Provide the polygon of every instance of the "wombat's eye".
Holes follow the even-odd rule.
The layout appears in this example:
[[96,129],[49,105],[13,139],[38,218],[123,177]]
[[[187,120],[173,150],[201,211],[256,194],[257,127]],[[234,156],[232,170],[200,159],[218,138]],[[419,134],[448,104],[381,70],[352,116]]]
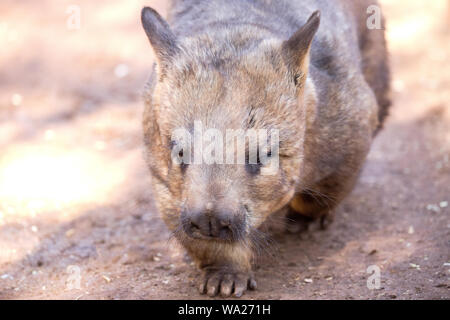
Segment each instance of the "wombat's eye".
[[178,145],[177,142],[171,140],[170,145],[172,157],[172,160],[176,162],[175,163],[179,164],[182,171],[184,172],[186,169],[188,165],[188,164],[184,162],[184,151],[181,145]]
[[180,167],[183,173],[185,171],[188,165],[188,164],[184,162],[183,158],[184,152],[183,154],[183,149],[179,151],[178,155],[181,160]]
[[259,174],[261,169],[261,165],[259,164],[246,164],[246,171],[251,174],[254,175]]
[[298,74],[297,73],[294,77],[294,84],[297,86],[299,82],[300,78],[300,75]]
[[[263,165],[263,164],[261,161],[259,154],[259,150],[258,149],[256,163],[250,163],[248,153],[246,156],[246,171],[253,175],[259,174]],[[268,151],[267,154],[267,158],[271,157],[271,151]]]

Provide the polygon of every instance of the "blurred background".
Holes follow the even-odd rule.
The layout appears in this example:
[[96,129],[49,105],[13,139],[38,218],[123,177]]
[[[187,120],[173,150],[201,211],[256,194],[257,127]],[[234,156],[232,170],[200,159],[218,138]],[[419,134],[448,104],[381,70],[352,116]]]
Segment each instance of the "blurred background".
[[[193,286],[198,274],[181,250],[168,240],[169,234],[155,212],[151,198],[149,178],[142,156],[141,116],[143,109],[141,93],[153,61],[153,54],[140,24],[140,9],[147,4],[166,15],[166,1],[110,0],[85,1],[45,0],[1,0],[0,5],[0,190],[0,299],[177,298],[199,298]],[[337,222],[325,233],[311,231],[300,237],[274,235],[280,246],[281,259],[263,264],[257,271],[260,289],[248,298],[349,298],[450,298],[450,223],[448,202],[450,198],[450,6],[447,0],[383,0],[381,4],[387,20],[387,40],[391,55],[393,107],[385,128],[377,138],[357,188],[338,210]],[[366,286],[367,266],[376,264],[382,269],[382,290],[368,290]],[[287,278],[273,279],[274,270],[283,271]]]

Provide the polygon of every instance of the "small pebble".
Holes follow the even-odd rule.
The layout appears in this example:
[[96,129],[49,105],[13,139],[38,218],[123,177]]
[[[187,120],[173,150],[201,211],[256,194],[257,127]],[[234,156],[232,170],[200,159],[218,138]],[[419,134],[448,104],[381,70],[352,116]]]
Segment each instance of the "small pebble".
[[111,281],[111,279],[105,275],[102,275],[102,278],[108,283],[112,282]]
[[306,283],[313,283],[313,280],[310,278],[305,278],[304,281]]
[[66,236],[66,237],[70,238],[71,237],[75,234],[75,229],[70,229],[68,230],[67,230],[65,234]]
[[440,207],[435,204],[428,204],[426,207],[426,209],[430,211],[437,212],[437,213],[440,212]]
[[408,229],[408,234],[414,234],[415,231],[413,226],[410,226]]
[[443,201],[439,203],[439,206],[442,208],[446,208],[448,206],[448,202],[447,201]]
[[411,268],[416,268],[414,269],[420,270],[420,265],[414,264],[415,263],[411,263],[409,264]]

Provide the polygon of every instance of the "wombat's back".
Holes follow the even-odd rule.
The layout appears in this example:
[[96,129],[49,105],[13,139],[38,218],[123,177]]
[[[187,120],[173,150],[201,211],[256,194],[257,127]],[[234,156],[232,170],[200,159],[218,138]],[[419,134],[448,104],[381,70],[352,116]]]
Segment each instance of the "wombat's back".
[[361,72],[376,96],[379,108],[378,112],[380,127],[385,117],[390,104],[389,95],[389,72],[386,45],[384,37],[384,19],[380,30],[368,28],[366,22],[369,16],[367,10],[370,5],[378,5],[377,0],[273,0],[173,0],[169,15],[169,19],[175,33],[182,37],[190,37],[205,33],[214,38],[214,33],[221,28],[227,29],[249,25],[256,26],[280,39],[287,39],[304,24],[313,11],[320,10],[321,14],[321,25],[313,41],[311,51],[311,73],[323,81],[330,82],[340,82],[349,77],[356,72]]
[[380,16],[380,29],[369,29],[368,25],[369,11],[371,15],[380,13],[367,9],[371,8],[377,10],[380,8],[377,0],[354,0],[350,1],[344,0],[340,0],[343,4],[353,16],[357,27],[359,48],[361,52],[362,61],[361,65],[365,78],[367,82],[374,92],[379,106],[379,123],[381,127],[385,119],[388,114],[388,110],[391,104],[390,95],[390,81],[389,60],[385,37],[385,21],[383,16]]

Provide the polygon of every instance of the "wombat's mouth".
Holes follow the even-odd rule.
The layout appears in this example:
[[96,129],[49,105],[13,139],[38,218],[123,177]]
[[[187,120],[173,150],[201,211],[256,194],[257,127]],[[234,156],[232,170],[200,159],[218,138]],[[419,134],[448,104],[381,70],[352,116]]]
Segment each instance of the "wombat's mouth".
[[191,238],[200,240],[217,241],[232,242],[235,240],[224,238],[211,236],[207,236],[202,234],[199,232],[186,232],[187,235]]

